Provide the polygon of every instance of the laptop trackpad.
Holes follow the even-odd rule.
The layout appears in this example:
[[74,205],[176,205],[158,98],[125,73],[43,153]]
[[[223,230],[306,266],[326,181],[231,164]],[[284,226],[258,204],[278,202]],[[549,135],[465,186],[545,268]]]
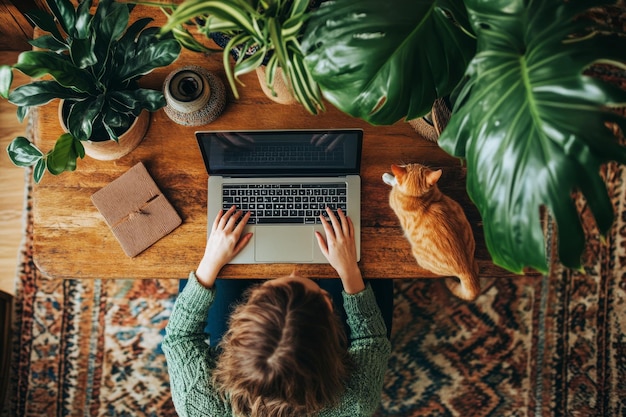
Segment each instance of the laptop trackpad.
[[314,228],[310,227],[301,226],[296,227],[292,226],[269,226],[257,227],[255,231],[255,260],[258,262],[294,263],[301,262],[311,262],[313,259]]

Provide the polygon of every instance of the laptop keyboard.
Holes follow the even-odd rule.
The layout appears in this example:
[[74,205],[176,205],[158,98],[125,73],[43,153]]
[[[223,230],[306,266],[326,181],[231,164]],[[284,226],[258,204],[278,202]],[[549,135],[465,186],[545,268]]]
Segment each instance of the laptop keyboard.
[[284,223],[317,224],[322,223],[318,216],[325,213],[326,206],[335,212],[340,208],[347,213],[347,188],[346,183],[302,184],[286,184],[226,184],[222,185],[223,207],[226,211],[234,204],[238,209],[252,212],[248,224],[273,224]]

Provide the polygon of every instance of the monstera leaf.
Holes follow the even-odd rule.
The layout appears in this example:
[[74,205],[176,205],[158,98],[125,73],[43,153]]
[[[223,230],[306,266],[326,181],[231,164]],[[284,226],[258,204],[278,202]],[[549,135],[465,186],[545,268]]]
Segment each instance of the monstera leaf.
[[482,215],[487,246],[496,264],[519,273],[527,266],[547,272],[544,236],[540,221],[540,207],[545,207],[557,222],[560,262],[569,267],[578,267],[586,239],[570,193],[578,190],[585,196],[601,233],[605,234],[613,222],[613,208],[599,171],[601,164],[611,160],[626,163],[626,150],[618,144],[604,122],[615,122],[626,132],[626,120],[610,110],[609,106],[626,104],[626,92],[585,75],[584,71],[593,63],[612,63],[623,67],[626,60],[626,40],[621,36],[589,36],[594,23],[577,17],[588,7],[598,3],[587,0],[564,2],[560,0],[502,0],[496,1],[466,0],[471,22],[478,39],[478,50],[467,71],[468,81],[460,92],[450,122],[438,141],[443,150],[467,160],[467,191]]
[[388,1],[372,0],[329,0],[321,4],[308,23],[301,47],[313,77],[318,83],[326,99],[339,109],[353,116],[361,118],[373,124],[393,124],[403,117],[413,119],[429,112],[436,98],[446,96],[459,81],[475,50],[475,40],[464,32],[459,26],[469,27],[462,0],[392,0]]

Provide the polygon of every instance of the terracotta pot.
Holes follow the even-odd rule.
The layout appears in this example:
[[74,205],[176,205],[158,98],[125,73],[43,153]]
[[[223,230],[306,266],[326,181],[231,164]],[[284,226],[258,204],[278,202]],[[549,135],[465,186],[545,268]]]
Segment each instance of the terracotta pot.
[[275,96],[268,87],[266,81],[266,66],[261,66],[256,68],[256,73],[261,87],[266,96],[272,100],[280,104],[294,104],[298,102],[293,95],[290,87],[285,81],[285,77],[283,71],[280,67],[277,68],[273,85]]
[[[101,160],[116,160],[126,155],[136,148],[142,141],[148,129],[150,121],[150,113],[144,109],[131,125],[129,129],[124,134],[120,135],[117,142],[113,140],[108,139],[100,141],[81,141],[85,150],[85,154],[94,159]],[[64,131],[68,131],[62,116],[63,100],[59,105],[59,120]]]

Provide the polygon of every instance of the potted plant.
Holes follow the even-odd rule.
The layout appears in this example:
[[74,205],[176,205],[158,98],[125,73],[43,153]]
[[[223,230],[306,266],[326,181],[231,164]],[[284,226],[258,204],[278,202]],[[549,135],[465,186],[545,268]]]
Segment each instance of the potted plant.
[[[169,15],[167,24],[162,28],[163,32],[172,31],[183,46],[191,50],[203,52],[214,52],[214,49],[208,48],[200,41],[193,37],[187,23],[195,22],[194,32],[207,38],[213,37],[217,33],[225,40],[223,57],[225,72],[235,98],[239,97],[236,84],[240,75],[259,69],[265,77],[261,83],[262,87],[266,87],[270,97],[275,96],[279,90],[285,90],[313,114],[324,109],[319,88],[304,63],[304,56],[301,51],[300,40],[312,6],[309,0],[227,0],[186,0],[181,3],[144,0],[135,0],[134,3],[162,7]],[[231,50],[243,51],[236,55],[234,66],[229,63]]]
[[[35,11],[28,15],[34,24],[47,33],[31,41],[36,50],[23,52],[13,66],[0,67],[0,94],[18,107],[17,116],[21,122],[30,108],[45,104],[54,99],[61,99],[60,118],[67,132],[59,137],[54,147],[45,154],[24,137],[15,138],[7,148],[11,160],[18,166],[34,166],[34,178],[39,182],[46,169],[53,174],[75,170],[77,157],[84,158],[87,143],[115,144],[131,126],[139,126],[142,130],[128,151],[138,144],[147,129],[149,119],[146,112],[156,111],[166,103],[162,92],[138,87],[137,79],[158,67],[168,65],[178,58],[181,47],[172,36],[160,35],[158,27],[146,27],[152,19],[144,18],[128,25],[132,5],[117,3],[112,0],[100,0],[93,14],[91,12],[92,0],[81,1],[75,8],[69,0],[47,0],[49,12]],[[37,80],[10,90],[13,70],[18,70]],[[121,156],[118,148],[115,156]]]
[[[326,98],[340,109],[374,123],[389,124],[406,116],[410,119],[427,113],[434,98],[445,96],[457,82],[452,116],[438,143],[445,151],[466,161],[468,193],[482,215],[486,243],[494,263],[519,274],[528,266],[544,273],[549,270],[540,207],[546,208],[557,224],[560,262],[569,267],[579,268],[585,237],[571,194],[577,189],[585,196],[602,234],[607,233],[613,221],[613,208],[599,173],[600,165],[611,160],[626,164],[626,149],[618,144],[605,123],[615,124],[626,131],[626,120],[609,109],[626,103],[626,92],[584,74],[586,69],[599,62],[624,68],[626,61],[626,38],[612,35],[582,14],[597,3],[548,0],[488,2],[478,0],[452,1],[432,0],[412,29],[398,34],[398,26],[415,13],[415,2],[398,0],[389,2],[336,0],[314,13],[309,22],[302,44],[308,66]],[[469,63],[459,57],[459,37],[448,35],[465,22],[462,6],[466,6],[472,30],[476,37],[477,51]],[[437,38],[424,63],[421,48],[428,49]],[[427,19],[440,19],[442,24],[428,24]],[[447,22],[436,16],[453,17]]]

